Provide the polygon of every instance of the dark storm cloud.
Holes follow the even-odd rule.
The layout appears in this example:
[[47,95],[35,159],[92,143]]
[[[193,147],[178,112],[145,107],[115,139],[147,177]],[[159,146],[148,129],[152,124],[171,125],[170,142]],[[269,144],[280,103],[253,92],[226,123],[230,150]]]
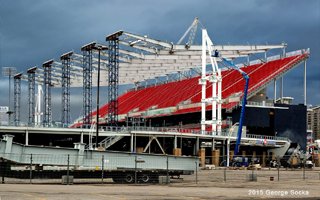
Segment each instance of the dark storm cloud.
[[[58,59],[62,53],[72,50],[79,52],[79,48],[84,44],[94,40],[104,42],[104,36],[120,29],[172,42],[177,42],[194,18],[198,16],[201,22],[207,29],[214,43],[219,44],[277,44],[283,42],[288,43],[287,51],[291,51],[306,48],[311,48],[311,56],[308,62],[308,102],[315,105],[320,103],[319,91],[320,85],[319,63],[320,57],[320,1],[314,0],[305,1],[295,0],[271,0],[267,1],[261,0],[246,0],[238,1],[232,0],[210,1],[200,0],[196,1],[188,0],[178,0],[174,1],[166,0],[159,1],[137,0],[133,1],[127,0],[94,0],[90,1],[82,0],[19,0],[11,1],[0,0],[0,66],[16,66],[20,71],[24,71],[28,68],[35,65],[41,66],[44,61],[53,58]],[[289,96],[296,96],[297,103],[301,103],[301,85],[303,68],[299,67],[286,75],[285,80],[285,93]],[[1,93],[3,93],[7,81],[1,80]],[[2,96],[0,100],[0,104],[4,105],[7,100]],[[196,42],[200,43],[200,32],[198,32]],[[54,93],[59,93],[58,88]],[[60,101],[55,97],[56,102]],[[77,94],[81,93],[80,89]]]

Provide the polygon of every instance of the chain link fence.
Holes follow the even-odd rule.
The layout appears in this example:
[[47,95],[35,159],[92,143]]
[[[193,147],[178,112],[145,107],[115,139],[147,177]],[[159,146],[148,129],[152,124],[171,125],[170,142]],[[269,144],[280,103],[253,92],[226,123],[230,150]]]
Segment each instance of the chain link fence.
[[[187,183],[194,184],[205,184],[210,183],[233,182],[260,181],[290,181],[313,180],[320,181],[320,167],[307,165],[306,159],[296,165],[288,166],[284,167],[281,163],[281,159],[276,160],[267,160],[263,162],[258,159],[254,159],[247,156],[239,157],[242,159],[230,159],[228,168],[227,157],[219,157],[219,160],[212,157],[205,157],[204,162],[194,157],[194,169],[186,172],[190,175],[185,175],[184,167],[184,163],[177,165],[175,156],[162,156],[152,161],[152,170],[146,170],[146,161],[137,154],[130,156],[105,157],[105,155],[97,156],[88,154],[85,158],[78,155],[74,156],[62,154],[51,155],[47,154],[0,154],[0,175],[2,183],[39,183],[68,184],[99,183],[103,184],[120,183],[133,183],[140,184],[144,183],[161,184]],[[48,163],[54,163],[51,165],[42,165],[41,162]],[[216,165],[211,163],[215,160],[220,162]],[[17,163],[8,160],[21,160]],[[85,162],[79,162],[82,158]],[[253,157],[258,158],[263,156],[255,156]],[[76,163],[82,163],[80,166]],[[151,163],[148,163],[149,168]]]

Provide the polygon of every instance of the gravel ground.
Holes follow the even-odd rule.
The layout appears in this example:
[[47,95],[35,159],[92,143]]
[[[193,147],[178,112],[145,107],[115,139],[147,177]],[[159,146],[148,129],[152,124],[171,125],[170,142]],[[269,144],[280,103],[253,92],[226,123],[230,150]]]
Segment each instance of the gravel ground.
[[[246,170],[235,170],[227,171],[226,181],[224,181],[224,170],[203,170],[198,172],[197,183],[195,176],[185,176],[178,180],[172,180],[172,184],[166,185],[127,185],[113,184],[108,178],[104,184],[98,184],[99,180],[91,180],[92,184],[88,184],[88,180],[77,180],[77,184],[69,185],[61,185],[59,180],[52,181],[40,180],[33,180],[33,184],[27,184],[27,181],[21,181],[9,180],[7,184],[0,184],[0,200],[44,200],[73,199],[77,200],[88,199],[92,200],[113,199],[173,199],[271,199],[320,199],[320,183],[318,170],[306,171],[305,181],[301,170],[280,170],[280,181],[277,180],[277,171],[265,169],[265,170],[254,171],[258,178],[256,182],[250,182],[246,180],[248,174],[252,174],[252,171]],[[270,176],[274,177],[275,181],[270,181]]]

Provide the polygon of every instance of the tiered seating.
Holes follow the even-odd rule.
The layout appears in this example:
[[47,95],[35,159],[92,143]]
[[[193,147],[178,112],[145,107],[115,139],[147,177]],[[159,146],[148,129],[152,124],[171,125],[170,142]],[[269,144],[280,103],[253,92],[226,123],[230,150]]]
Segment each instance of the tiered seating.
[[[153,86],[148,88],[130,91],[122,95],[118,98],[119,106],[119,114],[125,114],[135,109],[139,112],[141,111],[145,111],[153,107],[157,109],[177,106],[181,102],[189,100],[192,103],[197,103],[201,102],[201,85],[199,85],[198,81],[200,77],[195,77],[189,79]],[[250,76],[249,87],[249,94],[264,86],[267,83],[278,75],[283,73],[290,69],[298,62],[304,59],[309,54],[302,54],[268,62],[241,68]],[[236,93],[243,93],[245,81],[239,72],[230,69],[222,71],[222,98],[224,99]],[[192,108],[188,108],[177,110],[174,114],[178,114],[201,111],[201,107],[194,107]],[[106,104],[100,108],[100,116],[106,116],[108,112],[108,105]],[[212,96],[212,88],[209,83],[206,90],[208,97]],[[223,105],[223,108],[231,108],[238,103],[231,103],[229,104]],[[91,114],[95,115],[96,111]],[[209,105],[207,109],[211,109]]]

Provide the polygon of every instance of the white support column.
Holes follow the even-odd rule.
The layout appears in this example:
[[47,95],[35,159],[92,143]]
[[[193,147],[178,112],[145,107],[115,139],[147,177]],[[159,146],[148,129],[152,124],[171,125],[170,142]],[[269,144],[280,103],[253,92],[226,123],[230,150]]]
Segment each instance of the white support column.
[[205,123],[206,119],[206,101],[205,103],[206,95],[206,58],[206,49],[207,51],[206,44],[206,31],[204,30],[202,30],[202,74],[201,78],[200,83],[202,86],[202,90],[201,107],[201,131],[203,135],[205,132],[206,127]]
[[134,137],[133,133],[131,133],[130,146],[130,152],[134,152]]
[[277,90],[276,79],[274,79],[274,103],[276,103],[277,94]]
[[306,70],[307,66],[306,59],[304,62],[304,105],[307,105],[307,87],[306,78],[307,68]]
[[29,134],[28,130],[26,130],[25,135],[25,145],[29,145]]
[[175,134],[174,139],[174,149],[178,148],[177,147],[177,136]]
[[83,141],[84,136],[83,129],[81,132],[80,139],[80,143],[84,143],[84,139]]
[[[212,123],[213,121],[212,126],[212,135],[217,135],[216,125],[218,124],[216,124],[217,118],[217,100],[216,102],[217,98],[217,82],[214,78],[212,85],[212,99],[213,97],[212,106]],[[214,74],[213,76],[215,76]]]

